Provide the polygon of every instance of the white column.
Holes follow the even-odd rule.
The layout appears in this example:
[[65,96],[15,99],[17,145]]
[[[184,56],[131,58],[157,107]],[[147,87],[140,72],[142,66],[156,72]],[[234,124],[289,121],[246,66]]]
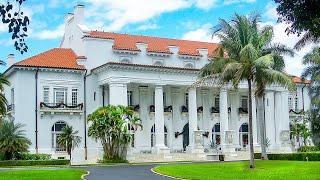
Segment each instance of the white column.
[[[127,84],[123,83],[115,83],[113,82],[109,84],[109,99],[110,105],[120,105],[127,106]],[[99,93],[98,96],[101,96]]]
[[289,126],[290,121],[289,118],[288,101],[288,96],[289,92],[287,91],[283,91],[282,93],[281,91],[282,102],[283,112],[282,114],[283,116],[281,120],[280,127],[279,125],[280,130],[290,130],[290,124]]
[[197,107],[196,92],[196,88],[192,87],[188,89],[188,99],[189,97],[188,103],[189,121],[189,145],[190,147],[194,147],[195,144],[194,139],[194,131],[198,130],[197,129]]
[[256,102],[255,96],[256,95],[252,94],[252,119],[253,135],[253,142],[254,146],[257,146],[258,144],[258,138],[257,123]]
[[[276,136],[275,141],[275,145],[278,149],[281,143],[280,140],[280,125],[282,120],[283,108],[281,92],[275,92],[275,100],[274,98],[275,104],[275,108],[274,106],[275,112],[275,120],[274,118],[275,132],[276,132],[275,135]],[[289,111],[288,109],[287,111]]]
[[220,99],[219,97],[220,103],[219,101],[220,107],[219,106],[220,116],[220,122],[221,140],[221,145],[225,145],[226,144],[225,139],[225,131],[228,130],[229,130],[228,117],[228,99],[227,90],[223,88],[220,91]]
[[156,86],[155,89],[155,129],[156,143],[155,147],[159,148],[160,147],[165,147],[164,142],[164,121],[163,96],[163,90],[162,86]]
[[274,97],[274,92],[270,91],[267,91],[265,97],[265,121],[266,137],[270,142],[270,146],[268,150],[273,150],[276,143],[275,139],[276,135],[275,126],[275,117],[274,119],[275,114]]

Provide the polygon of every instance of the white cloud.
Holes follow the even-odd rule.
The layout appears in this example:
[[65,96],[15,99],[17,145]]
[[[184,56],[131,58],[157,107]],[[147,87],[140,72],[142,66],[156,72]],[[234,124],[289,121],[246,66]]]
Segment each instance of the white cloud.
[[45,40],[46,39],[56,39],[62,37],[64,33],[64,26],[65,28],[64,24],[59,25],[56,29],[50,30],[45,30],[38,32],[34,33],[34,35],[32,37],[39,39]]
[[201,27],[197,29],[186,32],[182,37],[182,39],[189,40],[199,41],[210,42],[215,42],[215,43],[219,42],[219,39],[217,37],[213,37],[212,39],[212,30],[211,32],[212,25],[208,23],[206,24],[205,24]]
[[217,5],[218,0],[196,0],[195,5],[197,7],[201,9],[203,9],[207,10]]
[[[290,74],[300,76],[305,66],[302,65],[303,56],[307,53],[310,52],[315,45],[313,44],[309,44],[303,48],[299,51],[295,51],[295,55],[294,57],[286,56],[284,57],[286,65],[286,71]],[[285,45],[291,48],[293,48],[297,41],[301,38],[296,35],[291,35],[293,34],[287,35],[285,32],[285,30],[288,25],[283,23],[274,24],[275,23],[270,23],[268,24],[273,24],[274,29],[274,37],[272,42],[275,43],[280,43]]]
[[110,31],[115,31],[119,30],[128,24],[135,23],[139,23],[144,22],[159,15],[163,13],[170,12],[189,7],[192,6],[190,2],[186,0],[174,0],[176,1],[168,0],[164,0],[160,1],[154,0],[142,0],[138,1],[126,0],[117,1],[111,0],[107,0],[103,1],[99,0],[86,0],[90,4],[87,15],[91,16],[93,19],[93,21],[100,21],[104,22],[109,21],[109,23],[106,29]]
[[278,17],[278,15],[276,9],[276,5],[274,3],[270,2],[269,2],[266,7],[265,9],[265,13],[263,14],[263,18],[264,17],[269,20],[272,20],[276,21]]
[[143,24],[137,27],[135,30],[140,31],[149,30],[154,29],[158,29],[159,27],[157,24],[153,23],[146,23],[148,24]]

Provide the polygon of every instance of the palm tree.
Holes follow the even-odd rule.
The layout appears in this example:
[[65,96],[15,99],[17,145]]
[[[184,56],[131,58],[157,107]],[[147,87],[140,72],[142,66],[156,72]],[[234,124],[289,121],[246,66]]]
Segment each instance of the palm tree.
[[297,50],[299,50],[303,48],[306,44],[310,43],[319,44],[320,42],[320,37],[318,37],[313,34],[309,31],[305,33],[299,41],[295,44],[294,48]]
[[138,126],[142,127],[141,122],[139,118],[135,116],[133,111],[130,107],[109,105],[109,106],[99,108],[94,112],[88,116],[88,120],[91,124],[88,130],[88,135],[96,140],[100,141],[103,147],[104,153],[104,160],[121,159],[124,151],[126,150],[127,146],[131,140],[131,135],[129,131],[128,127],[134,127],[136,131]]
[[81,137],[77,135],[78,133],[78,131],[74,131],[73,127],[68,125],[66,125],[62,130],[62,132],[58,138],[58,144],[66,148],[67,152],[70,157],[70,162],[71,160],[71,153],[74,148],[79,146],[81,141]]
[[277,56],[275,48],[272,51],[267,49],[274,47],[270,43],[273,33],[271,26],[265,26],[261,28],[258,26],[260,15],[252,15],[248,17],[236,14],[230,23],[222,19],[219,20],[219,25],[214,33],[216,35],[221,39],[220,46],[217,51],[217,57],[213,58],[213,60],[202,69],[200,76],[204,79],[213,78],[218,78],[220,82],[225,83],[231,82],[236,89],[239,83],[245,81],[248,85],[248,93],[249,105],[248,112],[250,151],[250,168],[254,168],[254,155],[252,129],[252,96],[254,96],[253,89],[253,85],[260,87],[260,91],[262,91],[266,85],[273,83],[279,83],[285,86],[287,86],[292,83],[290,77],[274,68],[276,64]]
[[312,101],[311,103],[313,108],[311,110],[311,125],[312,123],[311,129],[314,136],[314,140],[320,139],[320,87],[320,48],[316,47],[309,53],[304,56],[303,60],[303,64],[307,66],[304,70],[302,74],[302,78],[304,79],[306,78],[310,78],[310,93]]
[[12,120],[3,120],[0,126],[0,152],[4,154],[6,160],[8,160],[12,159],[14,154],[20,152],[24,152],[28,151],[28,148],[30,144],[31,146],[31,141],[27,138],[25,136],[25,130],[21,129],[25,126],[19,123],[15,124]]
[[[4,89],[4,85],[10,85],[10,84],[6,77],[1,73],[0,76],[0,115],[3,116],[6,114],[7,106],[7,101],[4,94],[3,95]],[[0,66],[6,65],[5,64],[4,62],[0,60]],[[0,123],[2,119],[3,118],[0,118]]]

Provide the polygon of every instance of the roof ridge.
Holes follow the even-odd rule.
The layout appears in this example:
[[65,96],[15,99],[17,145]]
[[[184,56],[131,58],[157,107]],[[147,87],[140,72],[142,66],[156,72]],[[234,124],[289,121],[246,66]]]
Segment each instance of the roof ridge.
[[160,39],[173,40],[178,41],[191,42],[198,43],[215,44],[220,44],[218,43],[211,42],[201,41],[191,40],[181,39],[175,38],[161,37],[157,36],[143,35],[132,34],[122,33],[112,32],[100,31],[96,30],[93,30],[89,32],[107,33],[118,35],[123,35],[134,36],[139,37],[156,38]]

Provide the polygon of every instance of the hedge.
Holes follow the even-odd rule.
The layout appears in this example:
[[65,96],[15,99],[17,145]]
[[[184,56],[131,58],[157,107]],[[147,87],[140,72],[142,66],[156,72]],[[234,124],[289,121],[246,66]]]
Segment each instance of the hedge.
[[[305,161],[320,161],[320,152],[302,152],[300,153],[279,154],[268,154],[268,159],[271,160],[288,160]],[[254,159],[261,159],[261,153],[255,153],[254,157],[256,158]]]
[[47,154],[36,154],[22,153],[18,153],[13,156],[18,160],[49,160],[51,159],[51,155]]
[[70,164],[70,160],[8,160],[6,161],[0,161],[0,167],[15,166],[34,166],[41,165],[39,166],[46,165],[68,165]]
[[320,151],[320,147],[314,146],[301,146],[298,150],[298,152],[313,152]]

